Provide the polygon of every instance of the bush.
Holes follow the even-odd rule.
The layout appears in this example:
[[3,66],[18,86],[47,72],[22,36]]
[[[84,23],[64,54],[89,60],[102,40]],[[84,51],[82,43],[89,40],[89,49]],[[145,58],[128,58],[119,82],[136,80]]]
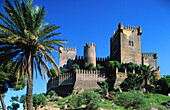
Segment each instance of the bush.
[[49,94],[51,98],[52,97],[56,95],[56,92],[54,90],[50,90],[52,91],[48,92],[48,96]]
[[157,93],[161,94],[168,95],[168,94],[170,90],[170,74],[169,76],[162,78],[158,80],[157,79],[155,86],[156,84],[156,89]]
[[63,68],[61,74],[69,73],[69,70],[65,68]]
[[139,77],[140,76],[135,73],[136,74],[132,73],[129,73],[128,71],[127,75],[128,77],[122,82],[120,86],[123,91],[138,90],[140,90],[142,87],[143,80]]
[[98,94],[90,90],[88,90],[81,93],[77,94],[74,94],[70,100],[70,106],[74,107],[75,108],[81,107],[83,105],[87,105],[87,109],[92,110],[96,110],[98,108],[98,104],[100,101]]
[[143,94],[142,94],[135,92],[126,92],[119,94],[116,98],[114,102],[116,104],[120,106],[122,106],[126,108],[132,107],[132,108],[136,109],[137,108],[141,108],[145,106],[145,100]]
[[103,81],[102,84],[101,88],[102,86],[102,96],[104,96],[108,95],[108,89],[109,87],[107,82],[105,81]]
[[78,64],[74,64],[70,67],[69,71],[72,73],[75,73],[76,71],[76,69],[80,69],[79,65]]
[[46,98],[44,94],[40,94],[36,95],[37,94],[33,95],[33,105],[36,109],[38,106],[43,106],[47,104],[47,102]]

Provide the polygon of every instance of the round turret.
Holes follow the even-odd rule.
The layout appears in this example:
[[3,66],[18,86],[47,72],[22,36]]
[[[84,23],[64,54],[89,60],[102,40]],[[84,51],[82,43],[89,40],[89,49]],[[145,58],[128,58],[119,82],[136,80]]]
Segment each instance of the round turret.
[[95,44],[92,43],[90,44],[91,43],[87,44],[87,42],[84,46],[84,57],[85,63],[89,63],[87,64],[93,63],[94,65],[95,67],[96,65],[96,51],[95,47],[96,49]]

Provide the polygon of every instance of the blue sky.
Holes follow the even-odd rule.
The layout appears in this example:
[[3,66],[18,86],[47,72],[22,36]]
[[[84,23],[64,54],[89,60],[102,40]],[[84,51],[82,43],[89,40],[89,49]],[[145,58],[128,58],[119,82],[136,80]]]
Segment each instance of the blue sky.
[[[105,57],[110,55],[110,39],[114,32],[117,28],[119,23],[122,22],[124,26],[130,25],[135,26],[142,26],[142,31],[141,42],[142,52],[153,52],[158,53],[158,66],[161,66],[161,75],[170,75],[170,72],[168,71],[170,59],[169,55],[170,53],[170,9],[170,2],[167,0],[34,0],[34,4],[40,6],[44,6],[47,11],[47,15],[45,21],[51,24],[54,24],[62,27],[55,32],[60,32],[63,34],[57,37],[60,39],[68,40],[70,42],[66,46],[77,47],[77,55],[83,55],[83,47],[85,43],[92,42],[96,45],[96,49],[97,57]],[[39,76],[38,78],[34,80],[34,93],[46,93],[46,80],[41,80]],[[10,105],[9,101],[11,96],[20,95],[27,93],[25,88],[24,90],[16,92],[17,91],[8,91],[5,99],[6,105]],[[3,0],[0,0],[0,10],[2,10],[2,6],[4,6]],[[59,60],[59,53],[53,53],[57,58],[57,64]]]

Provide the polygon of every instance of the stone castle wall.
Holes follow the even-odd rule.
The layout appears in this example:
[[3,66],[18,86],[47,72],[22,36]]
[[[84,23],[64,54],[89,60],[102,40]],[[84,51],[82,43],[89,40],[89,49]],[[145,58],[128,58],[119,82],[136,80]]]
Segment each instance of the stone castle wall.
[[74,89],[87,89],[100,88],[99,84],[97,83],[100,83],[106,80],[104,71],[96,70],[92,71],[94,70],[89,71],[87,70],[77,70],[76,73],[76,81],[74,87]]
[[[51,90],[55,90],[55,91],[58,95],[65,96],[69,93],[70,93],[74,90],[88,89],[101,88],[100,85],[102,82],[106,80],[105,73],[104,71],[95,70],[90,71],[86,70],[76,70],[76,73],[68,73],[59,75],[57,78],[50,79],[50,80],[47,84],[47,92],[49,92]],[[124,69],[124,71],[120,70],[117,67],[116,69],[116,78],[115,82],[114,87],[115,90],[120,88],[120,84],[128,77],[127,74],[127,68]],[[157,72],[158,72],[158,74],[157,78],[160,78],[160,67]],[[131,71],[129,72],[135,73],[135,70]]]
[[147,66],[151,65],[149,66],[153,67],[154,70],[157,70],[157,62],[158,54],[156,53],[142,53],[142,63],[145,65],[149,65]]
[[121,40],[121,62],[128,63],[132,62],[139,65],[141,64],[141,34],[143,33],[139,32],[138,33],[138,29],[142,27],[137,28],[132,26],[133,27],[129,26],[127,28],[123,28],[122,32],[120,34],[121,38],[120,36]]
[[60,69],[67,68],[71,67],[72,64],[74,64],[76,57],[76,46],[75,48],[73,47],[59,47],[60,54],[59,59],[60,59],[59,64]]
[[76,77],[74,73],[67,73],[63,74],[58,75],[58,77],[54,78],[52,78],[48,81],[47,86],[47,91],[52,90],[50,89],[55,88],[60,86],[69,85],[73,85],[76,79]]
[[84,46],[84,57],[85,63],[89,63],[87,64],[93,63],[94,65],[95,67],[96,65],[96,48],[95,44],[92,43],[92,44],[89,43],[88,45],[87,42]]
[[111,38],[110,42],[111,44],[110,43],[111,48],[110,46],[111,52],[111,59],[116,60],[122,63],[122,62],[124,63],[128,63],[132,62],[139,65],[141,64],[141,37],[142,31],[141,27],[137,28],[137,27],[126,26],[128,27],[124,28],[122,23],[120,23],[117,30]]
[[120,33],[118,29],[117,29],[113,36],[111,37],[110,42],[110,56],[111,60],[113,60],[121,62],[121,56],[120,49],[121,51],[120,44]]
[[[47,84],[47,91],[53,90],[54,89],[59,90],[55,88],[61,88],[63,86],[67,86],[69,85],[73,87],[72,89],[76,89],[77,90],[81,89],[85,89],[102,88],[98,85],[101,85],[99,84],[106,80],[105,73],[104,71],[96,70],[91,70],[91,71],[80,69],[82,70],[76,70],[76,73],[69,73],[61,74],[56,78],[50,79],[50,80]],[[120,87],[118,86],[123,82],[126,77],[127,79],[127,69],[124,70],[124,72],[118,70],[118,68],[116,68],[116,80],[114,88],[116,89]],[[133,70],[133,73],[135,73],[135,70]]]

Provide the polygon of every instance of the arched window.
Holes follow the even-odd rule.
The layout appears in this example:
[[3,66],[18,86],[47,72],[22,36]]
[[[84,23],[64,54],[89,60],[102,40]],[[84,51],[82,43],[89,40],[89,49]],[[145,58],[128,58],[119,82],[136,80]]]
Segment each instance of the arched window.
[[129,41],[129,46],[134,46],[134,45],[133,41]]

